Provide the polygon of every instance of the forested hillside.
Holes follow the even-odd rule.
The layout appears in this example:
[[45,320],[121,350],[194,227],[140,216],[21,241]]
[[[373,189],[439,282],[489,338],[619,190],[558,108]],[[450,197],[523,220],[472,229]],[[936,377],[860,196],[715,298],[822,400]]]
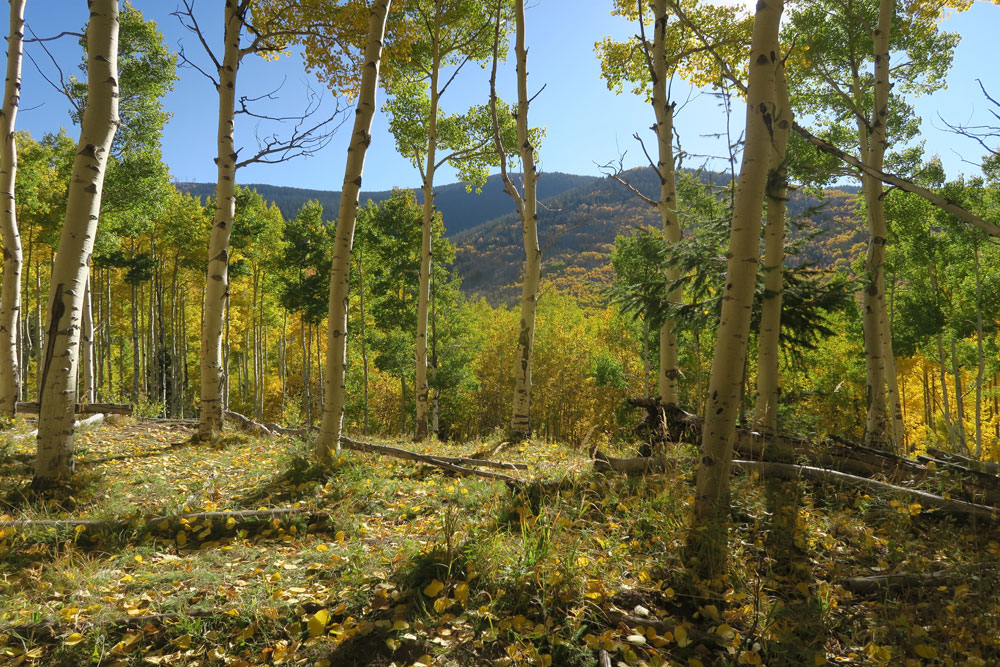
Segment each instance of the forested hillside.
[[[504,192],[499,176],[490,176],[479,192],[471,190],[463,183],[446,184],[436,188],[435,204],[445,221],[446,233],[450,236],[476,226],[499,215],[501,211],[512,208],[510,200]],[[316,199],[323,207],[325,221],[336,220],[340,201],[340,191],[314,190],[263,184],[247,184],[246,187],[256,190],[269,202],[276,204],[285,218],[292,218],[307,201]],[[539,198],[546,199],[595,181],[597,177],[566,174],[554,172],[545,174],[539,185]],[[184,182],[178,182],[174,184],[181,192],[203,198],[213,197],[216,184]],[[362,207],[369,201],[377,203],[390,198],[391,191],[362,192],[360,199]],[[420,188],[415,188],[417,201],[422,204],[423,198]]]
[[[658,224],[658,213],[615,180],[603,177],[543,201],[540,214],[540,241],[543,248],[543,277],[554,289],[571,293],[587,302],[595,303],[597,286],[610,284],[613,274],[610,262],[612,247],[617,235]],[[822,267],[847,271],[864,241],[863,221],[857,210],[856,188],[848,187],[847,192],[837,189],[826,190],[821,198],[798,191],[792,193],[788,208],[793,240],[809,236],[811,242],[800,245],[801,252],[791,257],[790,262],[810,262]],[[519,218],[512,213],[487,221],[475,227],[448,235],[457,247],[455,267],[467,294],[483,296],[492,303],[511,303],[519,289],[520,262],[523,256]],[[651,169],[639,168],[623,175],[634,187],[647,196],[652,196],[659,189],[659,180]],[[722,188],[730,179],[725,174],[687,172],[707,184]],[[548,175],[543,175],[539,182],[543,184]]]

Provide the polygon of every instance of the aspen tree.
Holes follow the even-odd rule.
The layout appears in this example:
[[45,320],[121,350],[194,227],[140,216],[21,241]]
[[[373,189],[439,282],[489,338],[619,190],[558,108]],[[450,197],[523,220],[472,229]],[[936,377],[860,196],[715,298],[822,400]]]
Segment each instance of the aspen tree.
[[704,574],[715,574],[723,569],[726,534],[724,522],[728,506],[728,484],[744,363],[746,356],[754,289],[759,260],[759,239],[763,202],[774,129],[774,88],[775,66],[778,59],[778,29],[783,6],[781,0],[758,0],[750,49],[746,126],[746,141],[734,204],[722,309],[707,399],[700,460],[697,472],[694,516],[689,546],[692,554],[698,559],[694,566]]
[[[749,35],[749,19],[737,8],[692,4],[685,9],[704,30],[705,44],[696,40],[692,29],[680,21],[671,22],[668,10],[681,10],[674,0],[653,0],[649,3],[653,8],[652,41],[646,34],[646,18],[642,9],[647,0],[615,0],[613,12],[637,21],[639,34],[630,41],[616,42],[607,37],[595,45],[600,55],[603,76],[612,90],[621,91],[625,80],[634,84],[634,92],[645,95],[653,107],[657,148],[656,170],[660,183],[659,199],[648,198],[619,173],[612,173],[612,177],[658,212],[665,240],[670,246],[681,241],[682,233],[678,213],[674,148],[676,103],[669,96],[671,79],[678,75],[699,85],[717,82],[720,75],[714,52],[732,60],[743,56]],[[679,398],[678,342],[674,317],[666,316],[659,329],[659,354],[658,395],[663,406],[677,406]],[[670,267],[663,273],[669,287],[665,297],[669,304],[681,304],[684,290],[677,283],[681,271]]]
[[[883,203],[881,182],[868,174],[862,174],[862,186],[869,227],[869,239],[865,262],[865,275],[867,283],[863,292],[862,311],[866,359],[867,405],[867,418],[864,437],[866,446],[882,449],[893,449],[894,435],[890,421],[888,385],[896,386],[896,378],[888,376],[887,358],[892,355],[890,333],[886,314],[884,264],[888,233]],[[887,145],[886,128],[888,117],[889,91],[889,37],[895,4],[894,0],[881,0],[873,41],[875,66],[874,103],[873,113],[866,123],[858,119],[857,128],[862,160],[868,167],[882,170]]]
[[78,359],[83,302],[100,208],[105,171],[113,139],[118,126],[118,49],[119,9],[117,0],[90,0],[90,19],[86,30],[88,87],[87,104],[81,124],[81,134],[74,161],[65,217],[51,280],[43,362],[39,380],[40,400],[34,486],[39,489],[64,483],[73,473],[74,406],[76,402]]
[[[680,243],[681,231],[677,210],[675,169],[673,149],[674,134],[673,129],[675,103],[668,99],[666,38],[668,17],[667,12],[667,0],[654,0],[654,35],[652,55],[653,89],[652,103],[656,119],[655,129],[657,137],[658,156],[657,169],[661,185],[659,200],[657,204],[666,241],[671,244]],[[661,402],[666,406],[676,406],[678,402],[678,342],[673,318],[667,318],[662,324],[659,335],[659,360],[658,389]],[[679,303],[683,296],[681,287],[674,287],[665,295],[670,303]],[[667,280],[673,284],[680,276],[679,269],[669,269],[666,276]]]
[[767,205],[764,266],[765,282],[758,346],[757,396],[754,419],[755,426],[767,433],[774,433],[778,430],[777,411],[779,392],[779,345],[781,324],[786,205],[788,189],[787,182],[786,151],[792,123],[792,114],[787,91],[783,61],[778,60],[775,73],[775,102],[771,164],[766,189]]
[[371,127],[376,108],[376,98],[384,35],[390,0],[376,0],[370,9],[367,43],[365,48],[361,81],[354,124],[348,151],[335,240],[330,287],[325,385],[325,393],[320,430],[317,443],[316,458],[321,463],[329,462],[333,454],[340,451],[346,393],[345,381],[346,367],[347,320],[349,303],[349,284],[351,256],[365,157],[371,141]]
[[407,8],[414,16],[413,25],[420,27],[409,63],[394,62],[396,72],[388,79],[386,89],[393,97],[385,107],[390,116],[390,130],[395,136],[400,153],[418,168],[422,182],[423,212],[415,351],[416,441],[429,436],[430,395],[428,379],[428,327],[430,308],[432,249],[432,230],[436,213],[434,187],[437,170],[447,164],[457,168],[460,179],[478,187],[482,186],[488,174],[487,165],[493,157],[486,116],[482,107],[474,106],[463,114],[446,115],[441,107],[442,98],[466,63],[486,60],[491,52],[489,7],[478,0],[411,0]]
[[20,324],[22,251],[15,206],[15,186],[17,166],[17,149],[14,131],[20,96],[24,27],[24,12],[26,0],[10,0],[10,16],[4,97],[0,115],[0,192],[4,198],[0,209],[0,232],[3,242],[3,285],[0,291],[0,418],[14,418],[15,405],[20,393],[20,373],[18,353],[18,333]]
[[515,0],[514,6],[516,30],[515,50],[517,66],[518,103],[516,117],[516,132],[523,175],[524,191],[522,196],[507,171],[507,154],[503,139],[497,108],[496,81],[502,6],[497,4],[493,67],[491,78],[491,112],[494,129],[494,142],[500,158],[501,175],[507,193],[513,198],[521,218],[525,260],[523,272],[519,332],[514,360],[515,382],[509,436],[516,439],[525,439],[531,436],[531,423],[532,361],[541,261],[537,230],[537,172],[534,159],[534,148],[528,122],[528,114],[530,102],[527,87],[527,50],[525,42],[524,0]]
[[223,59],[218,64],[217,179],[214,216],[208,251],[208,264],[201,347],[199,437],[209,438],[223,428],[223,385],[226,371],[223,365],[223,325],[228,289],[229,241],[235,216],[235,181],[237,154],[234,143],[236,80],[241,57],[240,40],[246,10],[245,3],[239,3],[235,0],[226,0],[224,8],[224,46]]

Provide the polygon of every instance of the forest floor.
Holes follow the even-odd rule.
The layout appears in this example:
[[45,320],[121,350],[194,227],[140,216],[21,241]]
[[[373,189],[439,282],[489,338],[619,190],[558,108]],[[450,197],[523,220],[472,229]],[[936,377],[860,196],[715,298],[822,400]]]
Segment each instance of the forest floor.
[[[506,449],[497,458],[529,466],[509,474],[527,480],[561,480],[512,493],[502,481],[455,476],[435,466],[346,451],[328,471],[308,464],[308,445],[295,439],[229,435],[213,446],[193,445],[189,426],[135,422],[128,418],[78,433],[78,482],[64,497],[43,501],[29,495],[33,440],[0,439],[0,553],[0,665],[437,665],[598,665],[604,651],[611,665],[997,665],[1000,657],[1000,528],[941,516],[905,500],[826,485],[785,483],[780,489],[753,477],[734,478],[729,572],[721,580],[696,581],[681,556],[692,493],[691,448],[678,446],[667,472],[638,478],[595,473],[585,451],[537,441]],[[905,573],[950,572],[945,584],[853,595],[839,583],[848,577]],[[393,443],[399,447],[438,455],[467,456],[497,440],[460,445]],[[235,513],[285,508],[294,512],[270,517]],[[178,518],[187,513],[232,511],[234,516]],[[11,521],[59,519],[67,524],[10,525]],[[791,522],[783,511],[797,506]]]

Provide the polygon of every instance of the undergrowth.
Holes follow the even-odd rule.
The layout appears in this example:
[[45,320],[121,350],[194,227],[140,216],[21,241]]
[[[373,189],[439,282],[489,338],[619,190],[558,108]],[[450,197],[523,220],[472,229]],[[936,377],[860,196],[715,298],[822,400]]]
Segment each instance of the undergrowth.
[[[452,476],[435,467],[346,452],[325,469],[311,464],[308,445],[294,440],[232,437],[212,446],[190,444],[185,428],[129,422],[82,433],[81,480],[60,499],[34,499],[24,492],[30,473],[17,463],[30,453],[22,440],[0,446],[0,486],[3,520],[102,519],[118,522],[94,529],[75,525],[0,528],[0,663],[49,665],[292,664],[335,665],[598,665],[603,650],[616,665],[998,664],[1000,657],[1000,536],[994,526],[958,521],[922,511],[905,500],[830,486],[734,478],[728,525],[729,562],[724,577],[699,581],[684,550],[694,490],[686,451],[666,452],[677,460],[665,473],[639,478],[597,474],[582,450],[533,441],[509,447],[499,457],[530,466],[514,474],[529,482],[518,493],[493,480]],[[855,597],[840,584],[847,577],[940,571],[960,572],[958,583]],[[181,519],[192,512],[246,511],[291,507],[298,513],[248,521]],[[473,441],[462,446],[398,444],[427,453],[466,457],[491,445]],[[153,525],[149,516],[170,517]]]

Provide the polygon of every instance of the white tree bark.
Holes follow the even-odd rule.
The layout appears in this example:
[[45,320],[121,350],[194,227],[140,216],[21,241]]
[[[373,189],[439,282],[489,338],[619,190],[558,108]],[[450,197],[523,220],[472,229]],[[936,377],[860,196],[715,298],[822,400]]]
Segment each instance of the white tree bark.
[[[661,184],[660,197],[657,203],[665,238],[669,244],[679,243],[682,235],[677,211],[675,166],[673,150],[673,125],[675,104],[668,99],[666,36],[667,22],[667,0],[654,0],[654,39],[652,55],[654,80],[652,103],[656,119],[655,130],[657,135],[658,155],[657,169]],[[677,406],[679,400],[678,391],[679,370],[678,365],[678,342],[673,318],[667,318],[661,326],[660,335],[658,389],[661,402],[665,405]],[[667,300],[672,303],[679,303],[683,297],[682,288],[675,288],[667,293]],[[679,270],[669,269],[666,276],[667,280],[674,281],[679,278]]]
[[[522,231],[525,253],[521,301],[520,327],[515,358],[515,384],[510,434],[513,438],[526,438],[531,436],[530,410],[531,406],[533,343],[540,277],[541,259],[537,230],[537,184],[538,176],[534,159],[534,147],[531,143],[529,134],[528,115],[530,101],[527,86],[527,50],[525,42],[524,0],[515,0],[516,26],[516,48],[518,91],[517,135],[524,181],[524,193],[518,205],[522,223]],[[512,191],[511,183],[507,183],[508,191]]]
[[326,361],[325,393],[320,430],[317,443],[316,458],[321,463],[328,462],[334,453],[339,453],[346,396],[345,382],[346,368],[346,341],[349,300],[349,281],[351,256],[365,157],[371,141],[371,126],[376,108],[376,95],[386,21],[391,0],[375,0],[371,10],[358,105],[348,153],[338,219],[331,274]]
[[[882,199],[882,186],[880,181],[865,173],[862,177],[862,185],[869,223],[869,243],[865,264],[867,284],[863,293],[863,325],[866,356],[867,396],[867,418],[864,443],[872,448],[890,450],[894,448],[894,436],[888,408],[888,383],[895,383],[895,378],[888,378],[886,357],[891,354],[891,340],[887,325],[884,272],[885,250],[888,234]],[[869,128],[859,124],[859,135],[862,161],[871,168],[881,170],[887,145],[886,129],[889,95],[889,35],[894,9],[894,0],[881,0],[878,23],[873,36],[875,67],[874,107]]]
[[223,360],[222,337],[229,286],[228,271],[228,258],[229,241],[235,216],[235,179],[237,155],[234,144],[234,120],[236,80],[240,61],[240,39],[243,26],[243,18],[235,1],[226,0],[225,9],[224,55],[219,69],[218,106],[216,207],[209,244],[208,261],[200,362],[200,405],[199,438],[210,438],[223,429],[223,393],[226,371]]
[[78,357],[83,300],[100,210],[102,190],[109,151],[119,123],[118,108],[118,47],[119,13],[117,0],[91,0],[89,21],[86,34],[88,55],[88,96],[70,182],[66,214],[51,280],[45,354],[39,382],[40,400],[35,476],[34,485],[42,488],[64,483],[73,473],[73,443]]
[[[435,211],[433,190],[437,156],[437,117],[440,97],[438,83],[440,64],[438,54],[437,24],[435,25],[434,48],[430,81],[430,108],[427,131],[428,137],[426,163],[422,188],[424,197],[423,206],[422,233],[420,260],[417,316],[417,329],[415,347],[416,366],[415,375],[416,419],[414,440],[422,440],[427,438],[429,431],[429,390],[427,374],[427,338],[429,314],[430,274],[432,268],[432,230]],[[435,20],[439,21],[439,14],[435,13]]]
[[82,387],[81,403],[90,403],[95,401],[94,390],[94,333],[90,277],[88,268],[88,274],[84,290],[84,296],[82,316],[81,345]]
[[10,30],[8,38],[7,65],[3,103],[0,112],[0,190],[4,201],[0,209],[0,232],[3,242],[3,284],[0,290],[0,418],[13,418],[20,391],[20,375],[18,345],[20,305],[20,286],[22,267],[22,249],[16,217],[15,190],[17,154],[14,130],[20,95],[24,28],[24,12],[26,0],[10,0]]
[[721,316],[707,399],[699,465],[696,480],[695,510],[692,537],[700,559],[698,566],[704,573],[716,573],[722,567],[725,551],[725,532],[722,521],[728,507],[728,482],[746,351],[759,255],[759,239],[764,192],[770,158],[774,113],[774,85],[775,67],[778,56],[778,29],[783,6],[781,0],[758,0],[751,44],[745,146],[735,199]]
[[783,276],[787,187],[786,151],[792,123],[792,114],[785,81],[784,64],[779,60],[775,73],[775,95],[776,105],[770,169],[767,186],[767,207],[764,268],[765,274],[765,286],[758,344],[757,396],[754,419],[756,427],[768,433],[776,433],[778,429],[777,412],[779,393],[779,348],[783,293]]

